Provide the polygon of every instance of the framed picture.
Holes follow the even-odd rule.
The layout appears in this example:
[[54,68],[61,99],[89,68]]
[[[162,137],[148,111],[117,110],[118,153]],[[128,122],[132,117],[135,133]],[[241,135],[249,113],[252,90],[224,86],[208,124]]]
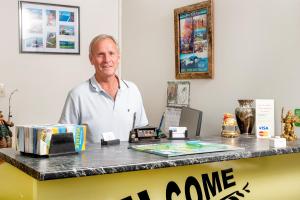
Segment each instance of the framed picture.
[[175,43],[176,79],[188,79],[213,78],[214,69],[213,62],[213,4],[212,0],[207,1],[184,7],[178,8],[174,10]]
[[19,40],[20,53],[44,53],[67,54],[80,54],[80,34],[79,11],[79,6],[73,6],[53,4],[19,1],[19,26],[20,42]]
[[190,82],[186,81],[170,81],[168,82],[167,95],[167,106],[176,107],[189,106],[190,100]]

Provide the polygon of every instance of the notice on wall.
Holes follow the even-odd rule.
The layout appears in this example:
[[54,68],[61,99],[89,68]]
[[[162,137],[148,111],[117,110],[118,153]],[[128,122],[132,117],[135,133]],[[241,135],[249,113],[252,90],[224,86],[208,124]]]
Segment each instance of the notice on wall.
[[274,137],[274,99],[256,99],[256,136],[259,138],[267,138]]

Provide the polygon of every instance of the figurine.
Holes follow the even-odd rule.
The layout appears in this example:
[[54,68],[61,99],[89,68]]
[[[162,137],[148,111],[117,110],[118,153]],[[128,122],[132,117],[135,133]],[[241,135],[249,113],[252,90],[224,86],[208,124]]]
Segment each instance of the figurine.
[[228,113],[225,113],[223,119],[222,131],[221,135],[224,137],[230,138],[237,137],[239,136],[238,127],[237,123],[232,114]]
[[282,132],[281,137],[285,138],[289,141],[293,141],[297,139],[297,137],[295,133],[294,124],[295,122],[299,122],[300,120],[297,116],[293,115],[292,111],[290,109],[287,113],[285,117],[283,117],[283,107],[282,109],[281,118],[281,122],[285,125],[283,125],[284,127]]
[[10,93],[9,100],[9,108],[8,121],[4,120],[3,115],[1,110],[0,113],[0,148],[12,147],[12,133],[9,128],[14,126],[14,124],[11,120],[12,116],[11,107],[11,99],[13,94],[19,90],[16,89]]
[[1,110],[0,112],[0,143],[0,148],[2,148],[11,147],[12,145],[11,141],[12,133],[9,128],[14,126],[14,123],[9,120],[8,121],[4,120],[3,115]]

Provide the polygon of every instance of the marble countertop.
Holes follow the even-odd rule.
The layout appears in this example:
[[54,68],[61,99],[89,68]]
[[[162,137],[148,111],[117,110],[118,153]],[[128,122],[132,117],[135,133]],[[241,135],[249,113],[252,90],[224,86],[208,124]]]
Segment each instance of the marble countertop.
[[[224,138],[220,137],[202,138],[198,138],[203,141],[226,144],[245,148],[242,150],[221,152],[197,154],[184,156],[170,157],[169,158],[147,153],[140,152],[128,149],[129,143],[122,141],[120,145],[104,146],[97,144],[87,144],[87,150],[78,154],[74,154],[44,158],[35,158],[22,155],[13,149],[0,149],[0,158],[40,181],[65,178],[87,176],[127,172],[141,170],[146,170],[170,167],[223,161],[268,156],[300,152],[300,140],[292,142],[288,142],[287,147],[276,149],[269,147],[269,139],[258,139],[252,136],[245,136],[247,135],[236,138]],[[181,141],[173,141],[176,142],[183,142]]]

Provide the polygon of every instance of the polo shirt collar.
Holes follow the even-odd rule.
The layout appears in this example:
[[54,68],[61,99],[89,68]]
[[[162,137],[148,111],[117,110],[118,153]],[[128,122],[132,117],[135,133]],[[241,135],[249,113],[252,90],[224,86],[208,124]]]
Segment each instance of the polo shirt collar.
[[[94,91],[99,92],[103,91],[104,93],[104,89],[101,86],[97,81],[95,77],[95,75],[93,76],[89,79],[89,81],[91,85],[91,87]],[[119,90],[123,90],[130,87],[128,85],[127,82],[126,84],[124,80],[120,80],[120,78],[116,75],[117,78],[119,83]]]

